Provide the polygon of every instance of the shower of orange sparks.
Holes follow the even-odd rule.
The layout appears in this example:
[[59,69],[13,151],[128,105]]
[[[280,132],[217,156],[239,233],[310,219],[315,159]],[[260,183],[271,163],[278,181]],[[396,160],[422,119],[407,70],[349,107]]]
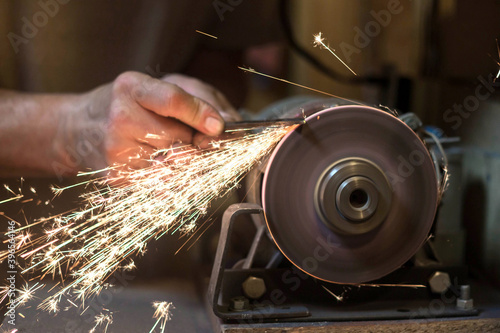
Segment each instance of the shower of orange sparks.
[[[84,302],[85,298],[98,294],[103,288],[105,280],[117,270],[133,270],[133,261],[121,266],[124,260],[132,255],[143,253],[147,242],[152,239],[156,239],[167,233],[188,233],[196,227],[196,222],[206,213],[211,201],[237,186],[239,180],[262,158],[268,154],[284,135],[297,126],[276,125],[265,128],[258,132],[245,130],[243,135],[231,134],[226,138],[214,143],[207,149],[200,150],[193,147],[182,147],[182,154],[172,154],[165,160],[159,161],[156,157],[168,153],[171,149],[161,150],[149,157],[150,167],[138,170],[123,170],[118,172],[116,177],[127,180],[125,185],[110,187],[107,179],[94,179],[64,188],[53,188],[55,195],[60,195],[64,190],[77,186],[84,186],[90,190],[81,196],[86,204],[80,211],[72,211],[38,220],[27,226],[20,226],[16,231],[16,256],[24,260],[21,274],[29,273],[35,276],[29,280],[36,284],[47,274],[61,278],[62,282],[38,307],[49,312],[58,312],[64,299],[68,302],[68,306],[75,306],[77,300]],[[41,225],[46,229],[41,235],[31,233],[30,226]],[[72,281],[64,280],[63,271],[71,271]],[[7,257],[8,251],[1,251],[0,261]],[[105,316],[98,321],[104,323]]]

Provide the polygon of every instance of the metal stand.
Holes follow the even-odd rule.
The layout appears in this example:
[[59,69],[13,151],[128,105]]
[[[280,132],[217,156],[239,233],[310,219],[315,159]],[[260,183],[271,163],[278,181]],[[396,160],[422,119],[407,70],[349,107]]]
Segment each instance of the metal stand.
[[[298,270],[294,266],[255,268],[254,263],[266,240],[265,225],[258,226],[252,245],[246,258],[233,268],[226,268],[226,261],[234,223],[239,215],[263,214],[263,209],[259,205],[247,203],[231,205],[223,215],[220,238],[208,290],[208,302],[214,314],[225,323],[252,324],[264,322],[308,322],[377,320],[460,317],[477,316],[479,312],[477,308],[468,309],[457,307],[456,302],[460,295],[459,286],[465,283],[466,271],[460,268],[445,267],[439,266],[440,270],[448,272],[455,283],[439,297],[431,297],[427,288],[397,288],[385,287],[375,288],[350,286],[323,282],[315,279]],[[431,267],[414,267],[402,268],[373,283],[390,285],[405,282],[409,284],[422,284],[439,268]],[[256,298],[246,297],[245,282],[250,279],[261,280],[265,290]],[[338,296],[337,300],[330,292]]]
[[[249,203],[233,204],[226,210],[223,216],[220,236],[218,244],[218,248],[213,267],[208,292],[208,296],[211,303],[214,314],[225,320],[239,320],[260,321],[278,318],[304,317],[309,315],[308,309],[303,306],[277,306],[266,304],[265,306],[248,304],[248,307],[237,310],[231,308],[230,304],[219,304],[221,291],[223,283],[223,277],[225,269],[227,252],[233,225],[237,217],[241,215],[260,214],[264,211],[259,205]],[[258,242],[254,241],[250,253],[245,262],[244,268],[250,268],[256,249]],[[255,238],[260,238],[264,233],[265,226],[261,226],[257,231]]]

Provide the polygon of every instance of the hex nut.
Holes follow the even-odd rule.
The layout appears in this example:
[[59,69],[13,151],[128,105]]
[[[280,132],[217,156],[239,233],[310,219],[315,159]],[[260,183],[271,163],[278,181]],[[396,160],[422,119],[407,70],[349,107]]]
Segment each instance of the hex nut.
[[437,271],[436,271],[429,277],[428,281],[430,288],[433,293],[437,293],[439,294],[443,293],[448,290],[448,289],[451,285],[451,282],[449,274],[445,272]]
[[266,291],[266,286],[264,280],[261,278],[253,276],[249,276],[242,284],[243,293],[249,298],[254,300],[258,299],[264,295]]
[[244,311],[249,309],[249,300],[246,298],[242,296],[238,297],[231,298],[229,308],[232,311]]
[[461,298],[457,299],[457,305],[456,303],[457,308],[465,310],[468,310],[473,309],[473,299],[459,299]]

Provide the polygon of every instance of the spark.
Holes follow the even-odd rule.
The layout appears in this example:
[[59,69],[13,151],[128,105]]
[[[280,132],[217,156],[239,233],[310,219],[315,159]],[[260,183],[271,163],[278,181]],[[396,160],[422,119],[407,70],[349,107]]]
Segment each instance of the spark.
[[[38,282],[30,287],[27,283],[19,289],[15,289],[16,294],[15,303],[12,304],[11,308],[16,309],[32,299],[33,299],[35,291],[44,287],[45,285],[41,284]],[[1,297],[0,298],[0,304],[8,297],[10,291],[10,287],[4,286],[0,292]],[[12,298],[8,303],[15,301]],[[4,315],[7,316],[8,312]]]
[[59,310],[59,304],[60,300],[58,299],[48,299],[47,301],[41,304],[40,309],[42,309],[48,311],[49,313],[52,312],[57,313]]
[[[497,38],[496,40],[497,44],[497,48],[499,59],[499,61],[500,61],[500,44]],[[496,77],[496,79],[500,79],[500,68],[499,71]],[[500,66],[500,62],[496,63]]]
[[[238,68],[244,71],[251,73],[256,74],[276,80],[302,88],[319,93],[329,96],[343,99],[347,100],[347,99],[319,90],[309,87],[280,78],[276,77],[256,71],[252,68],[246,68],[238,66]],[[356,102],[357,105],[360,102]]]
[[[146,134],[145,138],[148,139],[165,139],[165,136],[164,135],[160,135],[151,133],[147,133],[149,134]],[[146,142],[147,144],[147,141]]]
[[130,261],[129,263],[121,267],[124,271],[132,271],[137,268],[136,267],[134,261]]
[[[135,270],[131,256],[144,254],[148,242],[167,234],[184,234],[196,229],[197,222],[206,214],[212,201],[235,188],[247,172],[271,151],[286,134],[298,126],[281,124],[262,128],[258,130],[242,130],[238,133],[226,133],[224,137],[206,149],[199,149],[191,145],[159,150],[152,155],[143,157],[151,165],[139,170],[116,166],[106,169],[115,171],[116,175],[111,178],[96,178],[63,188],[53,188],[55,195],[62,195],[66,189],[81,185],[87,190],[82,196],[83,205],[81,209],[36,220],[29,225],[18,228],[14,237],[16,245],[16,254],[20,261],[19,266],[23,274],[28,273],[33,276],[31,280],[41,280],[47,275],[61,279],[49,292],[49,296],[38,304],[39,309],[56,313],[67,305],[84,304],[86,299],[98,295],[103,289],[112,287],[105,281],[118,270]],[[34,225],[43,227],[43,232],[35,232],[29,228]],[[0,255],[0,261],[7,259],[8,251],[2,251]],[[25,293],[27,298],[35,289]],[[109,186],[110,182],[117,185]]]
[[217,39],[219,38],[215,36],[198,30],[195,30],[196,32],[207,36],[215,39]]
[[155,301],[157,302],[153,302],[153,308],[155,308],[155,311],[153,317],[154,318],[158,320],[156,322],[150,331],[150,333],[153,332],[157,325],[160,324],[160,327],[161,333],[165,332],[166,323],[171,319],[171,310],[175,308],[172,302],[168,302],[162,301],[164,302]]
[[6,203],[12,201],[18,200],[24,197],[24,196],[19,189],[19,193],[15,193],[8,185],[5,184],[3,185],[6,190],[14,196],[0,201],[0,204]]
[[94,319],[95,325],[89,332],[90,333],[94,333],[97,327],[103,325],[105,325],[104,330],[103,332],[106,333],[109,325],[113,323],[113,318],[111,312],[110,314],[106,314],[100,313],[99,315],[95,316],[95,321]]
[[0,205],[1,204],[12,201],[21,199],[22,197],[23,199],[23,195],[16,195],[16,196],[0,201]]
[[4,187],[6,190],[14,195],[16,195],[16,193],[10,189],[10,187],[8,185],[4,184]]
[[1,286],[0,289],[0,303],[4,303],[2,302],[7,298],[10,288],[7,286]]
[[344,293],[345,293],[344,291],[341,295],[337,295],[327,288],[326,287],[322,285],[323,290],[324,289],[331,295],[339,302],[342,302],[344,299]]
[[357,76],[357,75],[341,58],[335,53],[333,49],[332,49],[327,45],[324,42],[325,39],[322,37],[322,33],[320,31],[317,35],[313,35],[314,37],[314,42],[315,46],[321,46],[326,49],[340,61],[350,72]]
[[382,287],[388,287],[407,288],[415,288],[413,289],[420,288],[426,288],[426,286],[421,284],[372,284],[363,283],[359,284],[353,284],[354,286],[363,287],[373,287],[377,288]]
[[59,240],[57,238],[49,243],[47,243],[43,245],[38,248],[26,253],[22,254],[21,257],[24,258],[29,256],[40,251],[42,249],[48,246],[49,246]]
[[40,282],[36,282],[35,284],[30,287],[28,284],[25,284],[20,290],[16,290],[18,291],[18,295],[16,299],[16,300],[19,303],[16,305],[20,306],[24,304],[33,298],[34,296],[35,291],[39,289],[44,287],[44,285],[39,283]]
[[[499,39],[496,39],[498,55],[498,60],[495,58],[489,53],[488,52],[488,56],[500,67],[500,44],[498,40]],[[500,78],[500,68],[498,73],[496,77],[493,79],[493,83],[497,83],[497,79],[498,81]]]
[[345,297],[345,295],[350,288],[351,287],[358,287],[358,288],[362,287],[379,288],[383,287],[396,288],[410,288],[414,289],[421,288],[426,288],[426,286],[421,284],[379,284],[361,283],[358,283],[354,284],[344,284],[348,288],[347,290],[344,286],[344,291],[339,295],[336,294],[329,289],[323,285],[320,286],[324,289],[331,295],[339,302],[340,302],[344,301]]

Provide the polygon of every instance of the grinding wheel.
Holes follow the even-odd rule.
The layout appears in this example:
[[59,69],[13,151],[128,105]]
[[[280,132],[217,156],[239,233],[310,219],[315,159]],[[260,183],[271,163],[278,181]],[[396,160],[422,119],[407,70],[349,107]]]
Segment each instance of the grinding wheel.
[[399,119],[381,110],[364,106],[340,106],[321,111],[308,117],[305,125],[288,134],[280,143],[269,159],[262,183],[262,201],[268,228],[273,239],[283,254],[295,265],[308,274],[322,280],[339,283],[362,283],[383,277],[401,266],[413,256],[427,238],[434,219],[438,200],[437,180],[433,163],[425,146],[415,133]]

